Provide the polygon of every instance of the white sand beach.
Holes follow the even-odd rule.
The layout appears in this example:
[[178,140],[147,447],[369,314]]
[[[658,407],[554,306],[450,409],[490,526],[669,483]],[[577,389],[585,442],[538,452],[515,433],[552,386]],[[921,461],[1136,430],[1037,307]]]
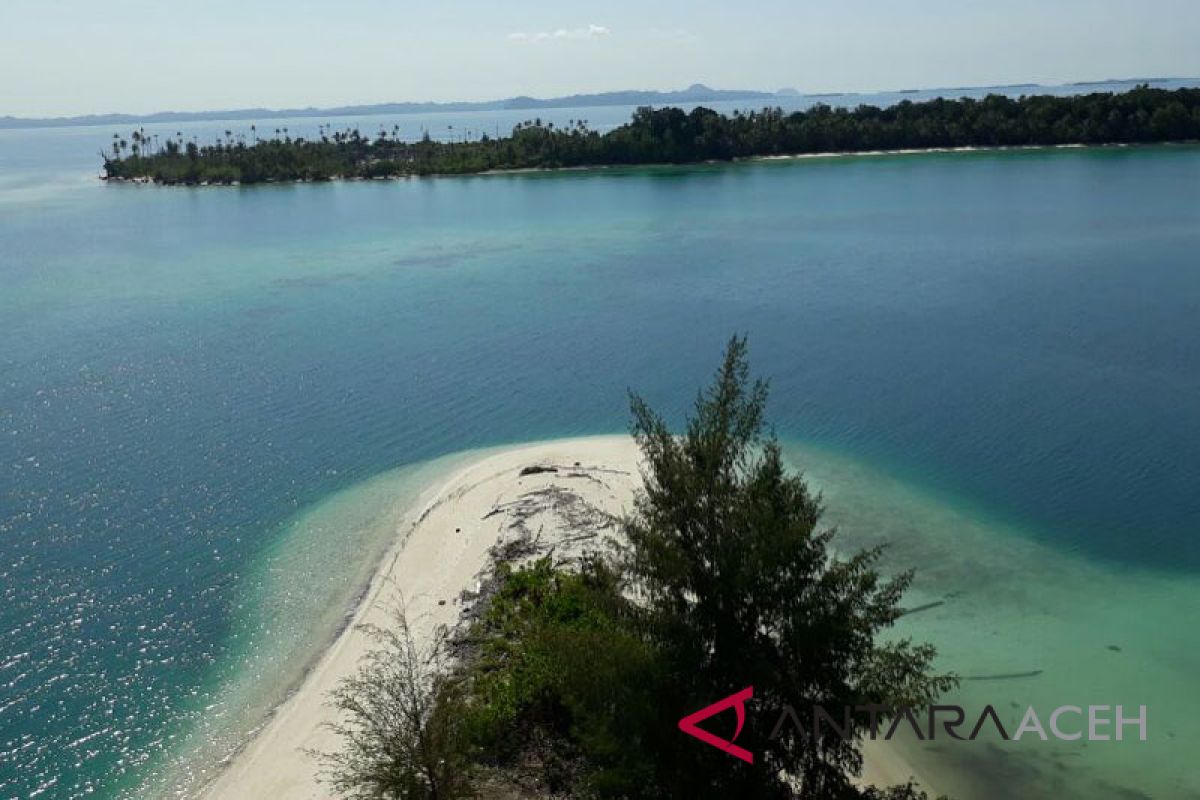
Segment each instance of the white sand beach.
[[[396,540],[379,567],[351,623],[309,673],[300,688],[281,705],[255,738],[232,759],[202,794],[211,800],[270,798],[277,800],[310,800],[334,797],[330,787],[320,780],[320,764],[309,752],[335,750],[340,742],[326,726],[334,717],[326,698],[341,680],[354,672],[373,641],[358,627],[364,624],[388,625],[401,604],[418,645],[430,642],[439,627],[456,625],[488,566],[492,547],[519,540],[555,557],[577,554],[617,532],[615,519],[628,508],[641,481],[637,448],[628,436],[607,436],[558,440],[518,446],[484,456],[423,495],[416,511],[397,524]],[[896,754],[878,743],[870,749],[865,781],[903,782],[913,774]],[[534,474],[520,474],[528,467],[551,468]]]

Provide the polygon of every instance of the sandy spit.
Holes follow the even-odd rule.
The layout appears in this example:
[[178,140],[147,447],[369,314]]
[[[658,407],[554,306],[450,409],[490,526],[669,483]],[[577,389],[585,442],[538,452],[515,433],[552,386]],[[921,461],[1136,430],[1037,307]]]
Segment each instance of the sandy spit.
[[[403,607],[418,645],[432,640],[439,627],[456,625],[489,569],[491,548],[522,538],[554,556],[570,557],[617,532],[615,521],[628,508],[641,481],[637,448],[627,435],[543,441],[488,454],[424,493],[415,510],[397,522],[396,540],[382,560],[350,624],[323,655],[298,690],[283,703],[249,743],[226,763],[201,795],[207,800],[242,800],[253,797],[280,800],[332,800],[336,797],[320,775],[320,765],[309,752],[336,750],[339,740],[325,725],[335,718],[327,697],[343,678],[353,673],[373,642],[358,627],[364,624],[387,625],[398,607]],[[880,742],[869,743],[864,781],[898,784],[915,775],[895,751]],[[522,475],[529,466],[551,469]]]

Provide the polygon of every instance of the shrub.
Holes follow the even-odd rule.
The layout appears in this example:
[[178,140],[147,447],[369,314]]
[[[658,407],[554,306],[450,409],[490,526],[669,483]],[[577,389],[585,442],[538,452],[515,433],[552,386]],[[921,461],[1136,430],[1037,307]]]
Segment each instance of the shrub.
[[442,636],[425,649],[417,645],[402,614],[398,614],[395,629],[365,628],[379,646],[366,656],[357,673],[343,682],[333,694],[333,704],[341,716],[332,727],[344,743],[338,752],[315,754],[326,764],[325,776],[339,793],[356,800],[449,800],[466,796],[468,769],[459,690],[444,668]]

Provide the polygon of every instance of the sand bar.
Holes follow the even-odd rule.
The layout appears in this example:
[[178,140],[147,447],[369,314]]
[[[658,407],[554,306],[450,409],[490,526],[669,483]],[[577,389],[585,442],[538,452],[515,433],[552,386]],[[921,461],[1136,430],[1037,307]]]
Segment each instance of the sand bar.
[[[569,557],[617,532],[615,519],[628,509],[641,480],[636,445],[625,435],[556,440],[514,447],[482,457],[423,494],[415,510],[397,522],[396,540],[379,566],[350,624],[320,659],[297,690],[276,711],[255,737],[228,762],[202,795],[209,800],[273,797],[277,800],[310,800],[336,797],[319,776],[320,765],[308,752],[335,750],[339,740],[325,725],[334,719],[327,697],[343,678],[353,673],[372,642],[358,627],[364,624],[387,625],[401,603],[418,644],[430,642],[439,626],[456,624],[489,565],[491,548],[524,537],[555,557]],[[877,747],[870,750],[865,779],[900,783],[912,773],[893,751]],[[551,469],[522,475],[531,466]]]

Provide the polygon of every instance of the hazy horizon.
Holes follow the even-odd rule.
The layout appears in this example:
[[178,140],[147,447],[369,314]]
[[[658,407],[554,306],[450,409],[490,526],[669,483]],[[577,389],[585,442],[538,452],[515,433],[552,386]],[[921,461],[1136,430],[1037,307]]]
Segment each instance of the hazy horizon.
[[1051,8],[1028,0],[1013,0],[1003,5],[931,0],[918,12],[871,0],[854,5],[769,0],[734,8],[708,1],[665,0],[651,8],[621,0],[596,10],[532,0],[496,7],[476,1],[447,6],[400,7],[375,0],[352,0],[336,6],[311,0],[267,0],[253,5],[215,0],[182,21],[178,9],[142,0],[118,0],[102,6],[80,0],[51,4],[12,0],[0,6],[0,71],[21,78],[0,84],[0,115],[39,118],[118,113],[141,115],[168,110],[190,112],[247,108],[300,108],[404,102],[456,102],[490,100],[518,95],[548,97],[636,88],[677,89],[699,82],[713,87],[770,91],[791,86],[804,93],[889,91],[903,89],[1036,83],[1050,85],[1115,78],[1200,76],[1200,7],[1189,0],[1149,0],[1136,6],[1114,0],[1064,0]]
[[421,105],[425,104],[450,105],[474,103],[481,104],[500,102],[517,98],[528,98],[539,101],[581,96],[646,92],[666,94],[682,92],[700,84],[716,93],[726,91],[772,93],[795,90],[803,96],[896,94],[907,91],[928,91],[1034,85],[1050,88],[1062,86],[1121,83],[1140,81],[1200,80],[1200,75],[1131,75],[1057,82],[1003,81],[987,84],[940,84],[936,85],[854,89],[827,92],[817,88],[805,90],[790,86],[767,88],[748,86],[714,86],[700,82],[674,87],[629,87],[571,92],[558,95],[536,95],[526,92],[518,92],[497,96],[455,100],[420,98],[397,98],[357,103],[304,104],[292,106],[272,105],[208,108],[164,108],[139,112],[128,112],[120,108],[76,114],[59,114],[43,117],[9,114],[0,109],[0,119],[33,120],[62,120],[117,116],[139,116],[148,117],[166,114],[191,114],[204,115],[262,110],[271,112],[322,111],[395,105]]

